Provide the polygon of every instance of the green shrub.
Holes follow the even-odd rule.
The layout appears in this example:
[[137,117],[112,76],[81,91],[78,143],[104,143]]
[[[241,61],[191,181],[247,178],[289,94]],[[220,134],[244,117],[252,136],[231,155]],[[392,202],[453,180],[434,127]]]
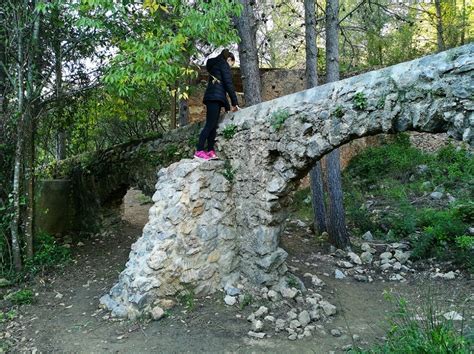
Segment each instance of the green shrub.
[[426,159],[422,152],[415,148],[410,146],[408,134],[400,134],[396,136],[394,141],[378,147],[369,147],[351,160],[346,173],[350,177],[356,176],[364,181],[365,185],[369,185],[380,181],[381,176],[388,177],[394,179],[407,180],[410,175],[415,172],[416,166],[426,162]]
[[25,262],[25,272],[33,274],[47,267],[55,266],[65,264],[71,260],[70,250],[67,248],[58,244],[55,238],[47,233],[43,232],[39,232],[36,236],[34,246],[35,253],[32,259]]
[[344,115],[343,106],[339,105],[335,108],[335,109],[332,114],[333,116],[339,119],[343,117]]
[[234,180],[235,174],[237,170],[232,168],[232,166],[229,160],[226,160],[224,163],[224,170],[222,173],[222,174],[228,181],[232,183]]
[[10,300],[13,303],[17,305],[30,304],[33,302],[34,298],[33,292],[31,290],[27,289],[23,289],[18,291],[17,291],[6,296],[6,299]]
[[223,129],[222,133],[225,139],[228,140],[232,139],[235,134],[237,131],[237,126],[233,124],[229,124]]
[[361,110],[365,109],[367,106],[367,99],[364,93],[365,92],[358,92],[354,95],[353,100],[353,105],[356,109]]
[[276,130],[280,130],[286,120],[289,116],[289,114],[288,110],[284,109],[278,109],[277,111],[273,112],[271,116],[270,117],[271,126]]

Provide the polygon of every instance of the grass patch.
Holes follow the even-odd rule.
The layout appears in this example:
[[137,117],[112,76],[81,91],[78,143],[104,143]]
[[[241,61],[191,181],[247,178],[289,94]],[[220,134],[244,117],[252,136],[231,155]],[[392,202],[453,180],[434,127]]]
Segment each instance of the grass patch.
[[6,300],[10,300],[13,304],[18,305],[30,304],[33,303],[34,299],[34,295],[31,289],[23,289],[15,292],[11,293],[5,297]]
[[179,303],[187,309],[191,311],[195,309],[196,304],[195,300],[195,296],[194,289],[190,288],[189,288],[182,290],[179,294],[177,298]]
[[395,354],[418,353],[428,354],[435,353],[471,353],[470,349],[473,343],[464,334],[464,322],[457,326],[452,319],[447,319],[441,315],[448,310],[442,311],[435,304],[432,298],[428,297],[426,303],[420,308],[416,308],[410,304],[403,298],[394,298],[391,294],[388,300],[396,302],[396,310],[393,312],[389,321],[390,327],[386,342],[382,345],[378,345],[373,348],[366,350],[356,350],[351,352],[360,353],[391,353]]
[[253,303],[253,298],[251,294],[245,294],[243,297],[243,298],[239,305],[241,310],[245,308]]
[[288,119],[290,114],[289,114],[288,110],[284,109],[278,109],[278,110],[272,113],[270,117],[270,121],[271,125],[276,131],[280,130],[283,125],[287,119]]

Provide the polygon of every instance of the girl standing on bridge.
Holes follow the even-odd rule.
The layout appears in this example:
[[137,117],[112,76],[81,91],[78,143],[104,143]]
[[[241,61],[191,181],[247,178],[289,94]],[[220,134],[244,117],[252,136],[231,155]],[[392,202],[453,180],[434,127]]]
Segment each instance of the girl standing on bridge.
[[[197,146],[197,150],[194,155],[195,158],[203,160],[217,159],[214,149],[219,116],[222,107],[224,107],[226,112],[230,110],[229,103],[226,94],[230,95],[233,113],[239,109],[237,97],[232,80],[231,66],[235,65],[235,56],[225,48],[217,57],[209,59],[206,64],[206,68],[209,74],[209,79],[203,101],[206,106],[206,123],[200,134]],[[204,149],[207,140],[207,153]]]

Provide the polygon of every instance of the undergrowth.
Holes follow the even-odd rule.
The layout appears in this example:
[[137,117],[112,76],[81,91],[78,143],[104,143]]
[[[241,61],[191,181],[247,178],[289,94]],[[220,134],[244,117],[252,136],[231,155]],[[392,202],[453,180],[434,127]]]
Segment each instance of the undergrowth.
[[[399,134],[379,146],[368,148],[351,160],[349,165],[343,173],[344,204],[347,224],[352,234],[361,235],[370,230],[377,238],[393,241],[404,239],[409,240],[413,247],[413,258],[418,259],[433,257],[454,261],[459,265],[474,272],[474,236],[469,234],[469,227],[474,224],[474,159],[469,151],[449,145],[432,154],[425,153],[411,145],[407,134]],[[293,198],[293,211],[298,218],[309,221],[313,219],[309,187],[298,191]],[[436,191],[442,193],[442,198],[438,200],[429,196]]]
[[[430,295],[422,297],[426,300],[421,306],[415,306],[407,302],[404,298],[385,293],[386,296],[389,301],[395,304],[395,311],[390,315],[389,322],[390,327],[386,342],[365,350],[353,350],[352,353],[366,354],[371,353],[410,354],[428,354],[455,353],[464,354],[471,353],[470,349],[473,344],[469,336],[465,334],[466,327],[464,321],[456,325],[452,318],[442,316],[447,312],[447,309],[442,309]],[[464,311],[460,313],[465,316]]]

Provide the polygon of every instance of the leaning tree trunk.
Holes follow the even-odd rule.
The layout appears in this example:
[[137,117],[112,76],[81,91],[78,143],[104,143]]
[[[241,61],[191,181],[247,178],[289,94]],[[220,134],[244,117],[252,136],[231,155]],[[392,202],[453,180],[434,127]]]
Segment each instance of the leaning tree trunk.
[[[304,0],[305,14],[305,28],[306,50],[306,85],[308,89],[318,85],[317,64],[316,26],[316,17],[315,0]],[[314,229],[316,234],[320,234],[326,230],[326,211],[324,201],[324,193],[323,186],[321,162],[319,160],[309,173],[312,198],[312,204],[314,215]]]
[[259,68],[258,53],[256,43],[256,23],[253,9],[251,4],[251,0],[240,0],[243,6],[243,10],[241,16],[234,19],[234,22],[241,40],[238,47],[240,59],[240,65],[246,106],[250,106],[261,102],[261,88]]
[[[335,149],[327,155],[326,159],[327,165],[327,178],[328,200],[328,229],[330,242],[338,248],[345,248],[349,246],[350,242],[345,223],[340,165],[340,156],[339,149]],[[338,19],[339,5],[338,0],[327,0],[326,5],[326,78],[328,83],[339,80],[339,56],[338,33]]]

